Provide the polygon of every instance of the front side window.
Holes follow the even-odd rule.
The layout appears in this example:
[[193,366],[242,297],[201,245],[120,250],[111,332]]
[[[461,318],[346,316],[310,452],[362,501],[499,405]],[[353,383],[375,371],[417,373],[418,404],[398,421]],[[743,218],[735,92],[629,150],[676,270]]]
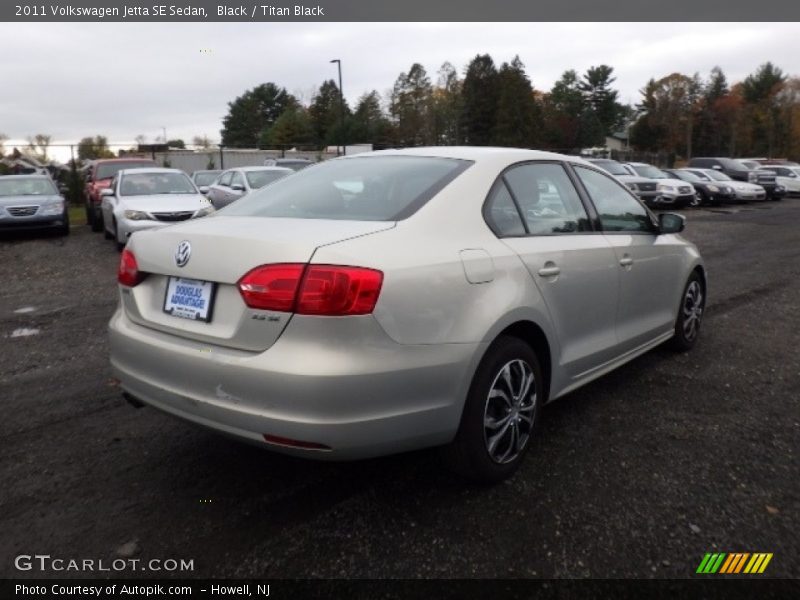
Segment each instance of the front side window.
[[624,187],[611,178],[594,170],[575,165],[575,170],[596,207],[604,231],[611,232],[645,232],[652,233],[654,229],[653,223],[648,212]]
[[218,183],[219,185],[223,186],[228,187],[231,185],[231,181],[233,176],[233,172],[232,171],[228,171],[222,175]]
[[245,183],[244,178],[240,172],[234,171],[232,175],[232,178],[230,182],[231,187],[238,185],[245,189]]
[[523,164],[506,171],[504,177],[526,223],[529,233],[534,235],[572,233],[592,230],[588,217],[575,188],[562,165],[554,163]]

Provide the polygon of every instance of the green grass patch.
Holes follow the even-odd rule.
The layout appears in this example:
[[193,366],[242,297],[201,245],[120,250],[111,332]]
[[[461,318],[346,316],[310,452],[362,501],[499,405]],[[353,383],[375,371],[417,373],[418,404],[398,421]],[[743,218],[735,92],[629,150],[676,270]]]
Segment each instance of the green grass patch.
[[71,226],[82,225],[86,225],[86,218],[85,209],[82,205],[80,206],[71,206],[68,208],[70,223]]

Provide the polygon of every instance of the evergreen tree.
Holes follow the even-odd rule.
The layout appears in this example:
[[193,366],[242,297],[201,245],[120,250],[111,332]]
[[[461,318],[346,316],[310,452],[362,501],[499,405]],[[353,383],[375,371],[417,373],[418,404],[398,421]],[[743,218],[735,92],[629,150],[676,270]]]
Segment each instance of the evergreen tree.
[[602,145],[605,140],[605,136],[617,130],[622,126],[621,119],[623,112],[623,107],[618,101],[618,92],[612,89],[611,84],[616,80],[612,76],[613,68],[606,65],[595,66],[590,67],[579,82],[578,87],[583,94],[586,106],[594,114],[582,116],[585,122],[591,124],[589,129],[585,131],[584,145]]
[[246,92],[228,104],[229,108],[228,114],[223,118],[222,144],[226,146],[256,147],[263,136],[287,108],[298,105],[296,99],[285,90],[270,82],[258,86]]
[[499,146],[520,147],[525,148],[537,145],[539,129],[537,124],[540,120],[539,109],[535,101],[532,85],[525,72],[523,64],[517,55],[510,63],[503,63],[498,74],[498,90],[497,111],[492,134],[492,143]]
[[309,113],[314,129],[316,139],[319,144],[324,145],[338,144],[342,142],[340,137],[341,131],[342,109],[346,120],[350,114],[350,110],[345,99],[343,107],[339,89],[334,80],[326,80],[320,87],[309,108]]
[[462,87],[463,109],[461,117],[461,127],[467,144],[475,146],[490,145],[497,112],[498,94],[498,74],[492,58],[487,54],[476,56],[468,65]]

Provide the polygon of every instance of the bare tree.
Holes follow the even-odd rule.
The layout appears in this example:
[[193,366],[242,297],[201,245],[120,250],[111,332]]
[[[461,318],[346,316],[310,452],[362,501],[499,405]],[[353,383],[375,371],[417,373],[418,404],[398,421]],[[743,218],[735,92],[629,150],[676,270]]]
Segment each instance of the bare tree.
[[4,143],[6,141],[9,139],[7,135],[0,133],[0,158],[2,158],[3,157],[5,152]]
[[146,136],[142,134],[138,134],[134,139],[137,145],[141,145],[145,143],[146,141]]
[[39,158],[43,161],[47,161],[48,157],[47,152],[53,136],[44,134],[36,134],[33,136],[28,136],[28,150],[37,158]]
[[203,134],[202,136],[194,136],[192,140],[192,145],[199,149],[206,150],[212,148],[212,143],[210,139],[209,139],[207,135]]

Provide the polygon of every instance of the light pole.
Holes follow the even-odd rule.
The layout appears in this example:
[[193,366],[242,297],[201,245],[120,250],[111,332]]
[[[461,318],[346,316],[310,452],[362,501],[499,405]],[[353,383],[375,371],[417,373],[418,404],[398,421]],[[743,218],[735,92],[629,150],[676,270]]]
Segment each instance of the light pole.
[[[342,83],[341,59],[334,59],[329,62],[332,63],[337,63],[338,69],[340,100],[340,131],[339,140],[342,150],[342,154],[346,155],[346,147],[344,141],[344,103]],[[337,148],[337,155],[339,154],[338,147]]]

